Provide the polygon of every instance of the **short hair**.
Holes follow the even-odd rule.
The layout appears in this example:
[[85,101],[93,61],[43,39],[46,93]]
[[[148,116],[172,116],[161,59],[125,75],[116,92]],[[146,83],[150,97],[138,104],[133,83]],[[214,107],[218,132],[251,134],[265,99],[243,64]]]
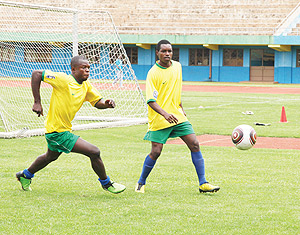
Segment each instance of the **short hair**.
[[159,51],[161,47],[161,44],[168,44],[172,45],[168,40],[162,39],[164,40],[161,40],[157,43],[156,48],[157,51]]
[[79,63],[79,62],[84,60],[84,61],[88,60],[83,56],[82,56],[76,55],[78,56],[74,56],[71,60],[71,67],[76,67]]

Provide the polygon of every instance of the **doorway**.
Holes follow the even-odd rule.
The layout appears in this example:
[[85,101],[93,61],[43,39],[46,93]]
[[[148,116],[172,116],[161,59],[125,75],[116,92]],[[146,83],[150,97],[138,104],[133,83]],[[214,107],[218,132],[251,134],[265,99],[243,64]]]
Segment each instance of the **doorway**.
[[250,58],[250,81],[259,82],[274,82],[274,50],[270,49],[251,49]]

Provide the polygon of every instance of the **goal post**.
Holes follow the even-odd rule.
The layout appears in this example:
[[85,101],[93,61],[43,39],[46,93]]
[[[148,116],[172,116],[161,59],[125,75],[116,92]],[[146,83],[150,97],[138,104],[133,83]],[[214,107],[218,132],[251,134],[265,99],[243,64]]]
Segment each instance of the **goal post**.
[[44,113],[44,117],[39,117],[31,111],[33,103],[33,98],[30,85],[32,70],[50,70],[70,74],[71,70],[70,65],[71,58],[75,55],[82,55],[88,59],[91,67],[89,80],[100,92],[104,98],[111,98],[115,100],[117,106],[113,109],[99,110],[93,107],[86,101],[72,122],[74,131],[75,130],[139,124],[147,122],[147,110],[145,100],[124,47],[117,32],[111,16],[107,11],[83,11],[72,9],[15,3],[0,0],[0,126],[0,138],[24,137],[44,134],[44,123],[49,107],[52,88],[47,84],[42,82],[40,90]]

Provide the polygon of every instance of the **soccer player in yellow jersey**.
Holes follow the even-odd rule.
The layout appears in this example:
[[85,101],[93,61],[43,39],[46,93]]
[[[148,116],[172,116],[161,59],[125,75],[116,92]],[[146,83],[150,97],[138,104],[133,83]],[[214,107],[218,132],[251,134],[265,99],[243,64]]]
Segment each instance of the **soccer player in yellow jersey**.
[[31,164],[29,168],[19,172],[15,175],[22,185],[22,190],[30,191],[31,180],[35,173],[47,166],[51,162],[57,160],[62,153],[68,153],[73,152],[82,154],[90,158],[91,164],[94,171],[97,175],[102,186],[106,190],[112,193],[119,193],[125,190],[126,186],[111,181],[105,170],[104,164],[100,156],[100,152],[99,148],[84,140],[71,132],[72,127],[71,122],[85,101],[88,101],[90,104],[99,109],[114,108],[115,104],[114,100],[110,99],[105,100],[98,91],[91,84],[88,80],[90,69],[89,63],[83,56],[76,56],[71,59],[71,76],[61,72],[53,72],[49,70],[40,71],[36,70],[32,72],[31,84],[34,101],[32,111],[37,113],[38,117],[43,115],[43,109],[41,104],[40,89],[41,80],[51,85],[53,89],[51,97],[49,110],[45,122],[46,132],[45,136],[47,141],[48,147],[47,152],[41,155]]
[[205,178],[205,171],[204,160],[201,153],[199,144],[192,126],[188,120],[182,106],[181,100],[182,80],[182,69],[180,63],[172,60],[172,46],[170,42],[166,40],[161,40],[156,47],[156,54],[159,59],[153,67],[149,70],[146,81],[146,98],[148,106],[148,131],[143,139],[151,141],[152,145],[150,154],[146,157],[143,165],[142,172],[135,189],[136,192],[144,193],[145,189],[146,180],[149,175],[162,151],[163,147],[169,137],[180,137],[187,145],[191,152],[192,161],[195,167],[199,181],[199,190],[201,193],[218,191],[220,187],[209,184]]

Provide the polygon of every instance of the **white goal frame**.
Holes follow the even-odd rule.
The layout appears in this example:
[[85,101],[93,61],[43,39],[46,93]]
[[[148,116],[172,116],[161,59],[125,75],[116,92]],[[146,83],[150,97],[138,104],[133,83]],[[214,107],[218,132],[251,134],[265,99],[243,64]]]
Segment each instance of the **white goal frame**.
[[[116,109],[98,110],[86,102],[72,121],[73,130],[77,130],[141,124],[147,123],[147,107],[142,90],[139,85],[124,47],[118,34],[111,15],[106,11],[82,11],[75,9],[64,8],[18,3],[0,0],[0,128],[0,138],[26,137],[44,134],[44,122],[49,107],[52,88],[42,82],[41,95],[44,112],[44,117],[39,117],[31,111],[33,103],[33,97],[31,93],[30,82],[32,70],[51,70],[70,74],[70,59],[77,54],[85,56],[90,62],[91,68],[89,80],[100,92],[104,98],[113,98],[116,103]],[[121,66],[122,74],[120,79],[119,68],[116,63],[118,58],[122,61]]]

